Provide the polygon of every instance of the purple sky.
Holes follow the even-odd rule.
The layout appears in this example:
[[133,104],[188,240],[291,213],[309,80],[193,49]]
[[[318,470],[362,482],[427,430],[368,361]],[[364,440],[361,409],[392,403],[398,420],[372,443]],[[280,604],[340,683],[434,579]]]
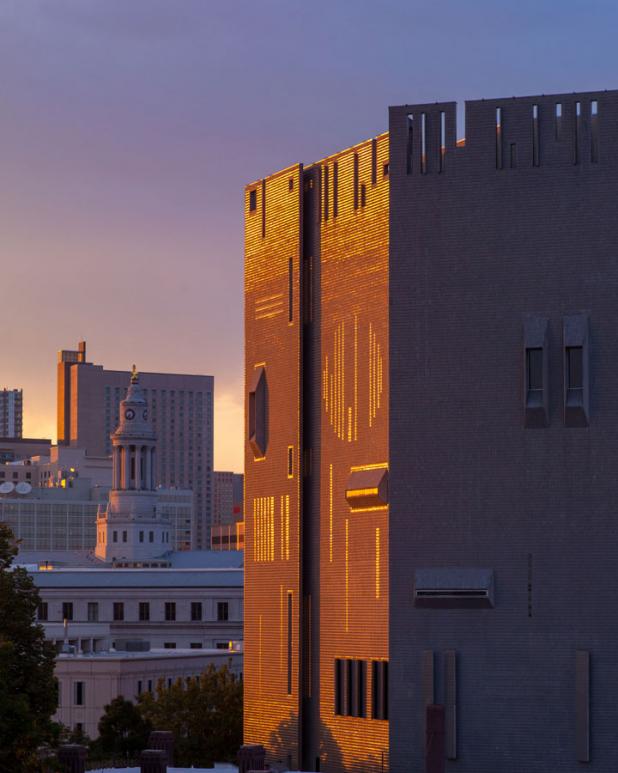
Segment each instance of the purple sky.
[[616,87],[618,5],[612,0],[472,0],[468,3],[342,0],[0,0],[0,319],[1,325],[0,386],[24,387],[26,435],[55,435],[55,352],[87,338],[90,359],[106,366],[214,374],[216,380],[216,468],[242,470],[242,196],[245,183],[297,161],[309,162],[387,129],[388,104],[543,93]]

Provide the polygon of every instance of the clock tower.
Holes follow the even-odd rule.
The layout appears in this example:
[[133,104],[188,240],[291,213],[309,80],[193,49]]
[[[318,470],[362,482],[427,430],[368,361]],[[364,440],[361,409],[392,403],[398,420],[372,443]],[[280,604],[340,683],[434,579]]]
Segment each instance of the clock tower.
[[113,465],[112,489],[106,506],[100,506],[97,516],[97,543],[95,551],[96,557],[108,563],[131,565],[167,566],[167,562],[159,557],[171,550],[170,532],[171,526],[169,520],[159,515],[157,505],[158,495],[155,488],[155,473],[156,437],[148,416],[148,405],[139,381],[139,376],[134,365],[126,398],[120,403],[120,424],[111,436]]

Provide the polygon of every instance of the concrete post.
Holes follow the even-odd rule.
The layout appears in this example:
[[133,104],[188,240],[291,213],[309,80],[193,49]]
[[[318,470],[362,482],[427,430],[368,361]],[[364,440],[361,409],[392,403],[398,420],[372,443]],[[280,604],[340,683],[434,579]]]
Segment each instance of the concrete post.
[[167,752],[160,750],[155,750],[149,749],[141,752],[140,757],[140,773],[167,773]]
[[149,736],[148,743],[148,747],[149,749],[166,751],[167,756],[167,764],[171,766],[174,764],[174,737],[172,732],[168,731],[152,731]]
[[84,773],[87,754],[87,747],[76,744],[61,745],[58,751],[58,760],[61,766],[63,773]]

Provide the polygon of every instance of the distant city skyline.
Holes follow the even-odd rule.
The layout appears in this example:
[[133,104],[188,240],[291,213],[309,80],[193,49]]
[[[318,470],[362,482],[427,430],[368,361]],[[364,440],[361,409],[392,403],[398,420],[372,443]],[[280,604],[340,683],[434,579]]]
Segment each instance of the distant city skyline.
[[[465,100],[485,96],[611,88],[615,64],[613,32],[618,22],[618,8],[610,2],[567,0],[559,5],[526,0],[511,6],[487,0],[429,6],[407,0],[385,0],[378,13],[374,3],[273,0],[219,3],[196,0],[108,0],[104,2],[7,0],[0,5],[0,65],[4,74],[0,118],[0,266],[0,325],[4,332],[0,371],[0,386],[24,389],[24,435],[55,437],[55,363],[58,350],[75,340],[86,339],[95,359],[110,368],[161,372],[212,373],[215,378],[215,469],[242,470],[243,425],[242,228],[244,183],[299,160],[310,162],[387,130],[387,105],[447,99]],[[136,321],[125,331],[127,309]]]

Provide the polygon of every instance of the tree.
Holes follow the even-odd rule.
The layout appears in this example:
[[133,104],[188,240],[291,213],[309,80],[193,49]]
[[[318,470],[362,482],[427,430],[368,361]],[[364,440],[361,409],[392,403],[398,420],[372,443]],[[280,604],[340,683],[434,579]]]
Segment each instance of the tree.
[[225,666],[218,669],[211,664],[201,675],[186,682],[179,679],[169,689],[161,679],[157,686],[156,694],[144,693],[139,697],[139,707],[144,717],[157,729],[171,731],[174,736],[176,765],[197,765],[210,768],[216,761],[233,761],[242,742],[242,682]]
[[101,756],[126,757],[134,756],[147,747],[148,736],[152,728],[149,722],[143,718],[138,708],[130,701],[118,696],[105,706],[103,715],[98,724],[99,737],[92,744],[93,751]]
[[11,530],[0,522],[0,771],[8,773],[32,773],[39,770],[37,748],[53,737],[53,724],[51,718],[57,707],[57,684],[54,674],[55,654],[53,645],[45,640],[44,630],[36,621],[36,613],[40,600],[38,592],[26,570],[10,566],[17,552],[17,544]]

